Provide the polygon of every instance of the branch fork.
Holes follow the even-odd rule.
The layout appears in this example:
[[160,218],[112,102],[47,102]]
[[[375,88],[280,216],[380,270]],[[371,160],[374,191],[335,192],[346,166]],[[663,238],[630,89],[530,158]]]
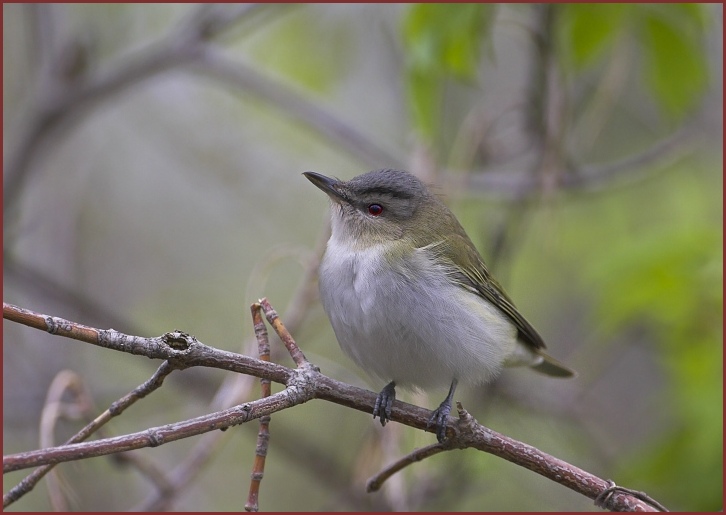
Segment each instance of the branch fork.
[[[272,413],[315,399],[322,399],[371,414],[376,394],[338,381],[323,375],[317,367],[308,361],[268,301],[262,299],[251,307],[260,359],[209,347],[183,331],[174,331],[155,338],[129,336],[114,330],[100,330],[55,317],[50,317],[5,303],[2,317],[25,325],[114,350],[165,360],[154,376],[111,407],[65,445],[3,456],[4,472],[37,466],[42,466],[4,496],[3,503],[7,506],[31,490],[44,473],[58,463],[153,446],[259,419],[260,427],[249,497],[245,509],[257,512],[259,490],[269,438],[269,420]],[[367,482],[367,492],[376,491],[393,474],[411,464],[447,450],[473,448],[495,455],[542,475],[596,501],[598,506],[618,511],[656,511],[665,509],[645,494],[617,486],[531,446],[507,437],[481,425],[457,402],[458,417],[449,420],[446,440],[414,451],[386,468]],[[190,420],[149,429],[138,433],[78,444],[124,409],[159,388],[166,376],[174,370],[193,366],[207,366],[259,377],[262,381],[262,398]],[[390,419],[425,431],[432,411],[395,400]],[[269,361],[269,344],[262,314],[281,339],[297,366],[292,370]],[[287,386],[282,392],[270,394],[270,380]]]

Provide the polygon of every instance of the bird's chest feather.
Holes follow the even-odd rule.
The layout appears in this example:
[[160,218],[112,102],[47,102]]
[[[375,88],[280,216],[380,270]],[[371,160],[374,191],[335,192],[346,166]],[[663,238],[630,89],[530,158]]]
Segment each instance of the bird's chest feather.
[[356,251],[330,241],[320,271],[320,289],[322,302],[341,347],[356,363],[368,372],[385,380],[394,380],[399,384],[448,386],[454,377],[468,382],[485,379],[494,375],[515,342],[516,329],[494,306],[451,282],[425,249],[417,249],[400,259],[397,267],[387,257],[397,249],[380,245]]
[[381,308],[380,302],[394,278],[391,271],[385,266],[384,247],[379,246],[361,250],[351,250],[339,245],[330,244],[321,266],[320,281],[322,301],[326,310],[331,315],[331,322],[335,328],[345,326],[360,333],[367,333],[376,320],[377,311]]

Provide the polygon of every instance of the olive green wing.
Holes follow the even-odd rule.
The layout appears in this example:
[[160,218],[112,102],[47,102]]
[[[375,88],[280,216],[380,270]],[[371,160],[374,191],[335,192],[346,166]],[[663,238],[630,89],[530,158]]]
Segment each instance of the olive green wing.
[[[461,286],[491,302],[512,320],[519,332],[521,340],[535,349],[544,349],[546,346],[542,338],[530,323],[519,312],[500,284],[492,277],[481,257],[467,236],[458,234],[452,234],[447,242],[442,242],[436,246],[436,253],[438,258],[447,264],[451,275]],[[452,249],[467,249],[465,253],[458,252],[458,263],[454,261]]]
[[534,370],[553,377],[568,378],[576,376],[576,372],[553,358],[543,351],[546,346],[541,336],[519,312],[512,301],[501,286],[491,275],[481,257],[462,229],[460,233],[450,234],[446,241],[439,241],[425,246],[426,249],[437,262],[445,267],[449,276],[463,288],[489,301],[508,316],[518,330],[519,340],[530,347],[543,359],[539,364],[531,366]]

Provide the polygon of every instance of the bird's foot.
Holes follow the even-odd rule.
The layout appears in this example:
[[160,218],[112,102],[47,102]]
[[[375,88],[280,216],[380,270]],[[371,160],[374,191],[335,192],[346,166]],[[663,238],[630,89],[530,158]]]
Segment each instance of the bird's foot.
[[432,414],[427,425],[427,429],[432,426],[436,429],[436,436],[439,443],[443,443],[446,438],[446,433],[448,418],[451,411],[451,402],[449,398],[446,398]]
[[448,395],[435,411],[433,413],[427,424],[427,429],[433,425],[435,427],[437,439],[439,443],[443,443],[446,439],[446,432],[448,417],[451,411],[453,397],[458,383],[458,379],[454,379],[451,384]]
[[381,390],[376,399],[373,412],[373,418],[380,417],[381,426],[385,426],[388,421],[391,420],[391,409],[396,396],[395,391],[395,382],[392,381]]

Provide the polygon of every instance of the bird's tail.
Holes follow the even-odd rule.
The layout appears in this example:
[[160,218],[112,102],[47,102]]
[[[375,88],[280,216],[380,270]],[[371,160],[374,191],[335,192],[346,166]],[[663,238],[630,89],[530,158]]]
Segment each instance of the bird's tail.
[[577,373],[573,370],[543,352],[539,351],[537,352],[543,359],[541,362],[530,367],[536,371],[553,377],[566,378],[576,377]]

